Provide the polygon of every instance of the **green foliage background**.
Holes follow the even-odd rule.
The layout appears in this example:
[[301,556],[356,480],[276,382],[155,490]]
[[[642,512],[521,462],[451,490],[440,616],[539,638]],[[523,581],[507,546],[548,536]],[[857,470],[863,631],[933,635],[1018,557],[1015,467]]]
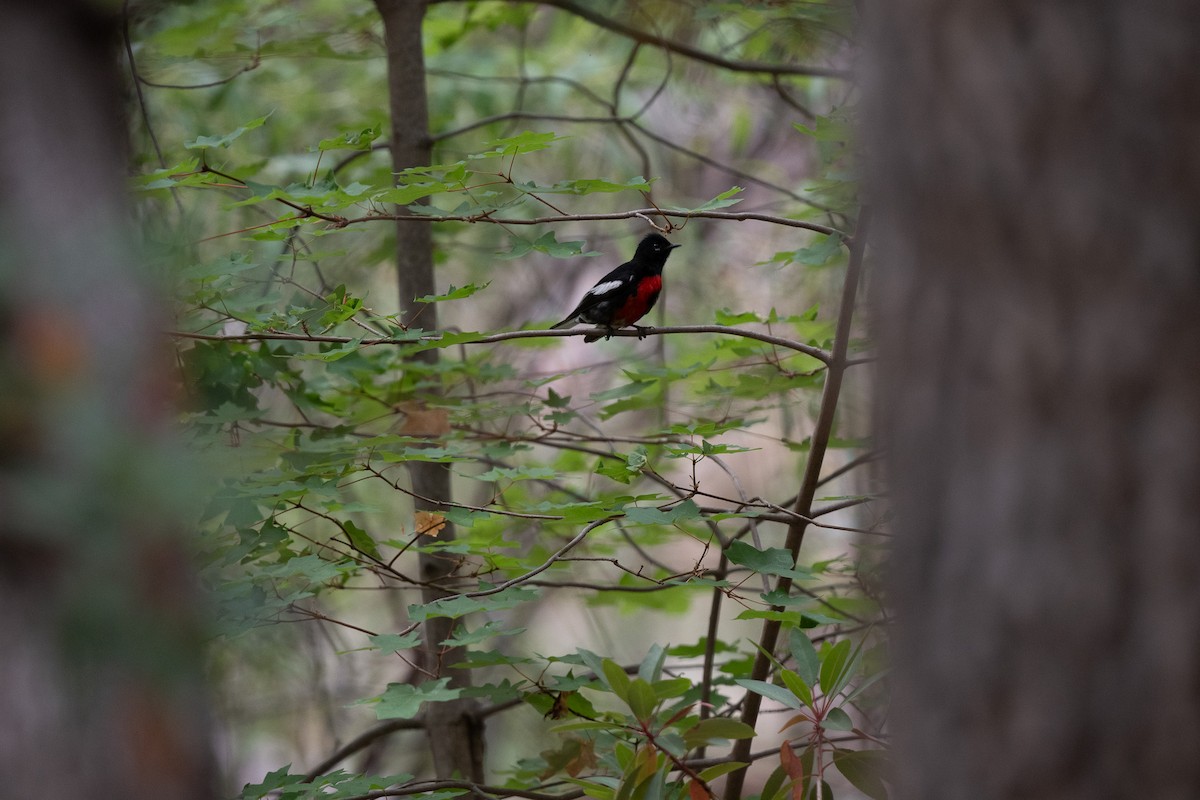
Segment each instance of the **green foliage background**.
[[[728,742],[753,737],[754,793],[765,798],[856,792],[882,797],[883,616],[871,573],[881,539],[864,405],[867,366],[850,368],[823,469],[813,528],[797,561],[783,543],[812,444],[858,208],[851,141],[853,84],[841,78],[734,71],[633,41],[550,4],[444,2],[430,6],[424,30],[434,165],[396,176],[389,171],[386,72],[378,14],[370,3],[216,1],[132,10],[129,43],[140,84],[130,99],[140,210],[147,251],[178,299],[173,327],[187,432],[212,479],[202,554],[222,627],[212,657],[227,771],[244,796],[354,796],[383,787],[449,797],[467,789],[431,781],[420,729],[400,729],[303,783],[305,772],[378,720],[417,720],[424,705],[473,695],[487,712],[490,784],[604,800],[694,795],[729,772]],[[629,2],[586,6],[597,13],[737,63],[843,65],[853,56],[849,10],[839,3]],[[651,229],[631,209],[668,210],[677,243],[653,325],[719,325],[786,339],[791,348],[722,331],[583,343],[580,337],[477,341],[496,331],[544,329]],[[443,218],[434,225],[440,331],[396,314],[392,214]],[[454,540],[419,538],[444,520],[414,515],[404,466],[417,460],[444,463],[454,476],[454,498],[441,515],[458,530]],[[429,616],[454,617],[470,688],[415,669],[412,653]],[[423,550],[455,561],[454,598],[422,604],[414,559]],[[761,625],[772,618],[785,624],[769,675],[751,675]],[[752,729],[739,721],[746,691],[764,696],[772,713]],[[850,358],[865,354],[864,330],[854,325]],[[426,348],[442,349],[433,366],[412,357]]]

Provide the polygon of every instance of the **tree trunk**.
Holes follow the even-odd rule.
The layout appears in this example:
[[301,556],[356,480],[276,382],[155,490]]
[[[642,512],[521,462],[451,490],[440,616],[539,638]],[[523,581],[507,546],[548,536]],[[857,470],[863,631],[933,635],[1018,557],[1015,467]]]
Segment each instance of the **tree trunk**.
[[[427,4],[422,0],[375,0],[384,24],[388,63],[388,86],[392,128],[390,144],[394,170],[430,165],[431,157],[422,37],[422,21]],[[448,778],[454,775],[483,781],[484,753],[482,730],[474,700],[427,703],[423,716],[438,778]],[[395,228],[400,307],[406,324],[429,330],[437,329],[437,305],[416,303],[414,298],[436,293],[430,225],[399,221]],[[461,660],[461,649],[448,649],[439,644],[452,634],[453,620],[435,617],[426,623],[423,635],[422,668],[436,675],[451,674],[450,686],[469,686],[471,674],[463,669],[450,674],[446,666]],[[416,511],[437,512],[451,495],[449,470],[442,463],[415,462],[408,466]],[[454,565],[448,559],[421,555],[421,579],[434,583],[448,575]],[[423,601],[428,603],[451,594],[429,585],[423,592]],[[440,351],[431,348],[414,357],[428,365],[436,364]],[[439,541],[454,539],[453,527],[447,523],[438,534]]]
[[116,20],[97,11],[103,4],[65,2],[6,5],[0,37],[0,232],[0,619],[0,770],[5,798],[72,797],[183,800],[211,799],[215,785],[200,676],[204,632],[192,576],[174,512],[186,481],[177,456],[163,441],[170,419],[167,355],[155,298],[130,244]]
[[897,619],[894,729],[901,798],[1194,798],[1200,795],[1200,289],[1200,18],[1193,2],[1016,2],[905,0],[874,4],[868,52],[873,53],[869,97],[873,190],[880,210],[875,295],[882,353],[879,400],[898,518],[893,585]]

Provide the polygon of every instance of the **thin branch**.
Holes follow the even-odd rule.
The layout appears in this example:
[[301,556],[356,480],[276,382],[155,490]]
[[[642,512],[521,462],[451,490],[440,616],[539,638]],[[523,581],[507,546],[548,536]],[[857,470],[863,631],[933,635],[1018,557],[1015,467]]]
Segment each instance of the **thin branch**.
[[833,213],[831,208],[780,185],[771,182],[752,174],[723,163],[703,153],[688,148],[669,138],[656,133],[632,119],[625,123],[644,136],[670,149],[683,154],[706,165],[748,182],[767,188],[822,211]]
[[637,122],[637,118],[649,107],[644,105],[637,113],[626,116],[618,116],[615,109],[610,116],[577,116],[516,111],[502,113],[483,118],[443,132],[431,135],[431,142],[437,143],[498,122],[514,120],[560,122],[586,124],[607,123],[616,125],[628,137],[632,137],[631,129],[667,148],[741,180],[756,184],[823,211],[832,211],[829,208],[792,190],[761,178],[753,174],[721,162],[708,155],[686,147],[671,139],[655,132]]
[[[581,336],[592,334],[627,338],[632,337],[642,338],[653,335],[711,333],[743,337],[790,349],[810,356],[828,365],[831,355],[823,349],[792,340],[767,334],[719,325],[697,325],[648,328],[640,330],[617,330],[610,332],[602,328],[588,328],[545,330],[524,330],[496,333],[460,343],[465,344],[488,344],[517,339]],[[178,338],[212,341],[290,341],[337,344],[347,344],[358,340],[343,336],[273,332],[234,334],[210,334],[182,331],[167,331],[168,335]],[[360,347],[399,345],[411,345],[438,341],[441,336],[425,336],[414,339],[382,337],[364,338],[358,342]]]
[[548,569],[554,564],[561,560],[573,549],[584,540],[589,533],[602,525],[612,521],[618,517],[610,517],[588,524],[577,535],[539,566],[524,574],[511,579],[489,589],[472,592],[461,593],[456,596],[472,598],[492,595],[525,582]]
[[141,87],[141,80],[134,55],[130,34],[129,0],[125,0],[122,6],[123,40],[131,75],[134,79],[134,84],[143,121],[155,152],[161,168],[166,168],[166,163],[159,143],[150,120],[147,103]]
[[[741,212],[666,210],[655,208],[645,208],[619,212],[569,214],[527,218],[496,218],[487,213],[466,215],[396,214],[372,214],[362,217],[345,219],[320,217],[334,222],[338,228],[354,224],[384,220],[433,223],[450,222],[489,223],[503,225],[534,225],[586,221],[608,221],[656,217],[683,219],[701,218],[734,221],[758,221],[808,230],[827,235],[840,237],[848,246],[852,243],[849,234],[837,228],[813,222],[757,212]],[[310,211],[309,216],[318,217],[322,216]],[[797,196],[798,201],[809,202]]]
[[[840,303],[831,360],[828,365],[821,405],[811,439],[811,448],[794,510],[799,517],[789,524],[785,546],[794,559],[798,556],[807,527],[811,519],[812,506],[818,486],[825,453],[831,437],[847,360],[856,297],[862,269],[869,224],[869,210],[864,207],[860,213],[855,245],[851,252]],[[771,655],[776,647],[781,627],[779,620],[768,620],[764,622],[751,679],[765,680],[771,668]],[[753,728],[756,724],[761,704],[761,695],[748,693],[742,711],[741,721]],[[739,800],[747,773],[744,767],[730,774],[726,784],[726,797],[730,800]],[[736,741],[730,759],[745,762],[753,740],[746,739]],[[781,576],[775,589],[785,596],[791,591],[792,578]]]
[[[543,5],[557,8],[580,17],[597,26],[621,35],[640,43],[653,45],[694,60],[723,68],[730,71],[746,73],[798,75],[848,80],[852,75],[844,70],[803,65],[775,64],[732,60],[706,52],[690,45],[660,36],[598,13],[571,0],[535,0]],[[447,0],[430,0],[435,3]]]
[[372,744],[374,741],[401,730],[415,730],[424,728],[422,720],[416,719],[397,719],[386,722],[366,731],[342,745],[305,775],[304,782],[311,782],[331,769],[346,758]]

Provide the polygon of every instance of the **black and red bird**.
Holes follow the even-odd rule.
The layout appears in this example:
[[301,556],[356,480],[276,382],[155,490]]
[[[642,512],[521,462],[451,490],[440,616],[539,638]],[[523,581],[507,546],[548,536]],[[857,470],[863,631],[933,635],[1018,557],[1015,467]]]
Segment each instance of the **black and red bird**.
[[593,342],[601,338],[609,338],[615,330],[629,326],[638,329],[639,338],[643,338],[645,329],[634,324],[654,307],[662,288],[662,272],[671,250],[681,245],[671,243],[661,235],[652,233],[641,240],[632,259],[608,273],[586,292],[583,298],[569,316],[551,327],[555,329],[570,327],[581,322],[604,327],[608,333],[587,334],[584,338],[584,342]]

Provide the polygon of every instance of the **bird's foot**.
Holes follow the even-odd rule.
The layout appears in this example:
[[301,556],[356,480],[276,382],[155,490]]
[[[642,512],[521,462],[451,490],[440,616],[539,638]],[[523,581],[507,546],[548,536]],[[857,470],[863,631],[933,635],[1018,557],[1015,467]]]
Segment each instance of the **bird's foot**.
[[634,327],[637,332],[639,340],[645,338],[648,334],[650,332],[654,330],[653,326],[639,326],[635,325],[631,327]]

